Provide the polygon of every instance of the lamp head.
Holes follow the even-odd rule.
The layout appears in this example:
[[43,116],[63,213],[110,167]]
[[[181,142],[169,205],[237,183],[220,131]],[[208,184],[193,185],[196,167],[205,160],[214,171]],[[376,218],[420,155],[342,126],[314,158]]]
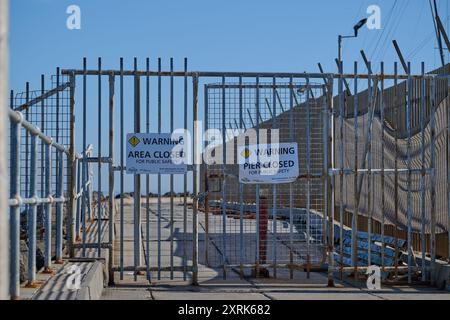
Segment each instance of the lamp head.
[[365,23],[366,25],[367,19],[368,18],[363,18],[365,19],[361,19],[358,23],[354,25],[353,30],[354,28],[354,36],[357,37],[358,31]]

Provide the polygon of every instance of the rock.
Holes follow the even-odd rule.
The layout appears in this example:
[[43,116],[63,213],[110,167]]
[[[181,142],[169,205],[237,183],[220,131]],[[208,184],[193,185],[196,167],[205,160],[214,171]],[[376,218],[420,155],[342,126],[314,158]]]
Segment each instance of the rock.
[[28,246],[25,240],[21,240],[20,243],[20,282],[22,283],[26,281],[27,280],[28,264]]
[[43,268],[45,263],[45,259],[43,251],[41,250],[39,246],[37,246],[36,251],[36,270],[39,270]]
[[[28,210],[23,210],[20,214],[20,225],[21,239],[27,239],[28,227],[28,217],[29,213]],[[37,206],[36,225],[38,229],[43,227],[44,226],[44,222],[45,216],[43,205],[39,205]]]

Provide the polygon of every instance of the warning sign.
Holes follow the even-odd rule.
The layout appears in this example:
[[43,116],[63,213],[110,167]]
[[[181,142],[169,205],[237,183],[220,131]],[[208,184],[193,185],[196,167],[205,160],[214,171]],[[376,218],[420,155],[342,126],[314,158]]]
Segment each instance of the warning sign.
[[289,183],[295,181],[299,175],[299,171],[297,143],[278,143],[276,144],[265,144],[242,146],[238,147],[239,171],[239,182],[247,184],[270,184]]
[[186,154],[184,146],[185,143],[183,135],[173,135],[169,133],[127,133],[126,160],[126,172],[130,174],[184,174],[187,170],[186,159]]

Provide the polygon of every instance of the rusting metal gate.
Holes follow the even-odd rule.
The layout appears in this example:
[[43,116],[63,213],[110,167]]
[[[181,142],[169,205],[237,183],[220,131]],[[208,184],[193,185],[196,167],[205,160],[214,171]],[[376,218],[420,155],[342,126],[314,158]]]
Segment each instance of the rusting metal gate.
[[[201,279],[258,276],[302,281],[318,270],[319,282],[332,285],[336,276],[365,272],[370,265],[380,265],[386,279],[397,280],[406,275],[409,282],[434,280],[436,259],[448,260],[449,192],[448,86],[447,75],[399,73],[395,64],[393,73],[374,73],[368,63],[366,73],[358,73],[357,64],[351,73],[192,72],[187,69],[187,60],[177,69],[172,58],[164,70],[162,60],[140,62],[134,59],[132,68],[126,69],[122,58],[117,69],[103,69],[100,57],[94,68],[89,68],[85,58],[81,69],[64,69],[54,77],[53,89],[11,97],[11,107],[28,114],[25,122],[18,113],[9,113],[12,128],[22,126],[27,133],[23,136],[12,134],[10,148],[17,151],[17,157],[11,160],[10,177],[19,172],[12,186],[9,203],[13,222],[11,240],[15,247],[11,270],[12,296],[18,293],[17,226],[21,207],[33,208],[48,203],[56,203],[56,260],[64,258],[62,246],[67,244],[67,257],[108,258],[109,280],[113,284],[116,271],[120,278],[146,276],[149,281],[183,279],[198,284]],[[297,142],[299,149],[300,174],[294,182],[274,185],[240,183],[236,152],[228,154],[228,146],[234,150],[250,130],[256,131],[256,142],[272,141],[271,133],[277,131],[281,142]],[[177,129],[189,131],[192,150],[187,173],[178,175],[125,175],[126,134],[132,132],[170,133]],[[41,153],[20,153],[20,148],[31,149],[28,139],[37,136],[43,140]],[[47,116],[52,126],[42,128],[47,135],[33,127]],[[220,153],[221,162],[211,163],[204,158],[210,153]],[[38,181],[28,182],[31,172],[37,173],[36,165],[43,173]],[[219,133],[213,145],[209,139],[209,129]],[[54,157],[46,157],[45,146],[54,148]],[[46,253],[47,265],[53,257],[49,242]],[[66,242],[63,237],[62,223],[67,220]],[[49,180],[52,168],[57,168],[53,180]],[[33,193],[43,193],[36,203]],[[30,184],[37,187],[31,191],[26,187]],[[34,237],[32,225],[28,231]]]
[[[155,279],[183,277],[197,283],[199,267],[219,268],[224,278],[231,269],[244,276],[247,271],[258,276],[260,269],[274,277],[295,277],[295,273],[320,268],[328,270],[328,282],[332,283],[333,272],[364,268],[373,263],[372,258],[386,270],[392,267],[397,271],[407,266],[410,282],[414,270],[413,233],[412,219],[414,202],[407,199],[413,196],[412,182],[419,173],[432,181],[435,164],[435,142],[431,137],[428,149],[431,158],[417,169],[412,167],[411,150],[407,148],[413,134],[411,121],[396,121],[383,109],[392,94],[384,88],[390,85],[397,91],[391,110],[397,109],[397,116],[410,120],[418,111],[411,112],[413,89],[422,85],[429,94],[421,94],[423,109],[430,121],[426,130],[425,120],[415,122],[416,130],[433,132],[436,76],[390,73],[373,74],[369,68],[367,74],[358,74],[356,69],[350,74],[296,73],[188,72],[186,60],[182,71],[175,71],[172,59],[164,72],[160,58],[152,71],[147,58],[144,70],[139,70],[137,59],[132,70],[124,70],[122,61],[119,70],[102,70],[99,59],[97,69],[66,70],[62,72],[72,77],[83,77],[83,103],[86,99],[86,79],[90,76],[97,76],[98,120],[97,158],[86,160],[98,164],[97,216],[102,217],[102,209],[109,213],[109,241],[102,245],[101,235],[97,234],[97,249],[104,246],[109,248],[111,257],[118,251],[118,260],[110,259],[110,273],[132,271],[136,276],[140,271],[156,272]],[[174,182],[177,177],[147,176],[142,186],[139,175],[134,176],[133,205],[133,263],[125,262],[124,253],[127,244],[125,232],[126,209],[123,185],[124,177],[123,149],[125,109],[123,86],[126,77],[133,80],[134,133],[141,131],[141,110],[145,110],[145,132],[171,132],[179,127],[192,131],[193,147],[206,146],[199,131],[199,104],[203,103],[204,130],[217,129],[222,133],[221,145],[235,144],[239,135],[232,130],[265,129],[279,129],[281,142],[297,142],[299,146],[300,175],[296,182],[279,186],[245,185],[237,183],[237,164],[210,165],[203,162],[198,150],[194,150],[189,173],[182,177],[183,189],[181,202],[182,212],[176,212]],[[108,156],[102,155],[102,78],[108,78],[109,139]],[[432,183],[427,194],[424,181],[420,197],[429,197],[430,220],[422,220],[423,232],[429,232],[432,244],[436,204]],[[152,183],[157,186],[156,199],[146,196],[144,231],[141,223],[141,187],[145,186],[145,195],[149,195]],[[115,78],[119,79],[119,136],[114,132]],[[102,198],[102,164],[109,167],[108,197]],[[400,137],[406,146],[404,168],[398,160],[390,164],[383,163],[382,158],[399,157],[402,147]],[[391,225],[405,232],[404,238],[397,234],[385,235],[384,226],[372,230],[377,223]],[[384,149],[377,150],[373,138],[378,120],[381,124],[380,135]],[[115,208],[119,214],[119,241],[114,242]],[[165,200],[163,187],[165,178],[169,179],[168,205]],[[398,220],[386,219],[391,202]],[[348,80],[354,82],[354,93],[343,89]],[[394,177],[393,193],[386,192],[390,177]],[[385,259],[390,246],[396,250],[393,259]],[[390,149],[389,134],[397,139],[396,147]],[[366,227],[359,228],[358,215],[367,220]],[[356,138],[349,140],[349,123],[354,124],[353,134]],[[114,202],[116,184],[119,189],[119,206]],[[357,213],[348,224],[344,221],[349,212]],[[399,205],[402,201],[411,206],[402,212]],[[404,266],[400,262],[405,251],[408,261]],[[161,221],[167,221],[169,227],[166,235]],[[114,145],[120,145],[119,158],[115,152]],[[114,183],[116,172],[120,178],[120,184]],[[358,182],[355,186],[348,182],[351,177]],[[333,98],[333,87],[338,87],[337,96]],[[183,117],[176,117],[178,109],[183,111]],[[379,163],[374,161],[374,155],[381,156]],[[141,90],[141,79],[145,79],[145,88]],[[163,105],[169,106],[166,118]],[[358,84],[364,88],[363,92],[358,92]],[[400,224],[402,215],[407,223]],[[376,213],[374,205],[381,203]],[[354,153],[347,149],[354,145]],[[400,92],[402,83],[406,89]],[[361,241],[368,243],[359,247]]]

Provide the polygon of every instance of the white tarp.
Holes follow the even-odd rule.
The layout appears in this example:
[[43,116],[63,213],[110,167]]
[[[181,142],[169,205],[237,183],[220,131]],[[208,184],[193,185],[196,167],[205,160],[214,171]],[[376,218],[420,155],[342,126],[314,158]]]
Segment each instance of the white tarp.
[[278,143],[276,144],[265,144],[242,146],[238,147],[239,175],[239,182],[247,184],[270,184],[289,183],[295,181],[299,174],[299,164],[297,143]]
[[182,134],[177,135],[168,133],[127,133],[126,156],[126,172],[130,174],[184,174],[187,170],[187,166],[184,160],[186,154],[183,147],[185,142]]

